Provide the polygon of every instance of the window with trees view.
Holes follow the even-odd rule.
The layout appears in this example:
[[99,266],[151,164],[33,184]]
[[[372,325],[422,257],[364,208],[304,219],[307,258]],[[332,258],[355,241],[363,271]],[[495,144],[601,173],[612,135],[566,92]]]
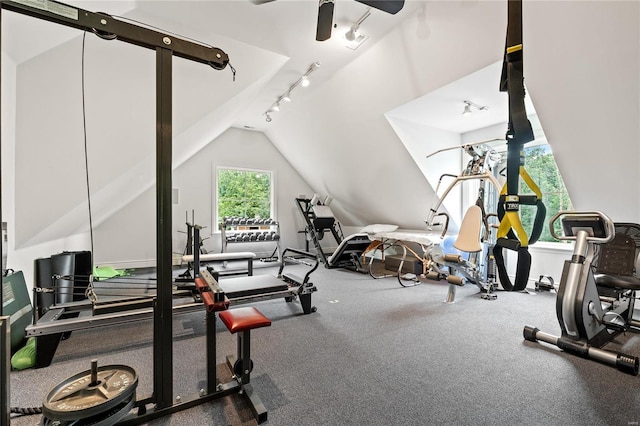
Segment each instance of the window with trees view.
[[[543,138],[537,138],[534,144],[524,147],[525,161],[525,168],[534,181],[539,187],[542,193],[542,199],[546,208],[546,215],[539,242],[560,242],[551,236],[548,225],[552,217],[560,210],[573,210],[572,204],[550,147]],[[520,216],[524,229],[530,234],[537,211],[537,207],[520,204]],[[501,171],[506,167],[506,143],[491,146],[503,155],[503,160],[493,171]],[[533,191],[528,187],[524,179],[520,178],[520,186],[519,195],[533,195]],[[490,199],[486,207],[491,211],[495,211],[496,207]]]
[[[524,148],[525,157],[525,168],[534,181],[539,187],[543,196],[542,198],[546,208],[546,212],[545,225],[538,241],[555,242],[559,242],[551,236],[548,224],[553,215],[562,210],[569,210],[573,209],[572,204],[560,173],[557,166],[551,150],[548,144],[530,146]],[[526,230],[531,230],[535,219],[536,207],[521,206],[521,220]],[[534,194],[521,178],[520,183],[521,188],[520,194]]]
[[272,174],[268,171],[227,168],[218,168],[217,173],[217,220],[219,224],[224,217],[268,218],[272,218]]

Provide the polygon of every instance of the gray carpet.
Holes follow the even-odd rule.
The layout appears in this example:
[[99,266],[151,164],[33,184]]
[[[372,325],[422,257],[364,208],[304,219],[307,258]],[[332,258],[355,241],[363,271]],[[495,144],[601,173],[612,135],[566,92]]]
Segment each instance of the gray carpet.
[[[474,285],[457,289],[456,304],[446,305],[447,283],[431,283],[402,289],[394,279],[373,280],[370,276],[344,270],[319,269],[312,277],[319,290],[312,298],[318,312],[302,316],[299,304],[273,300],[254,304],[273,321],[272,326],[252,332],[253,385],[268,410],[268,425],[424,425],[428,424],[485,425],[628,425],[640,422],[640,379],[601,364],[563,353],[555,348],[523,341],[523,325],[533,325],[554,335],[560,331],[555,315],[555,293],[530,294],[499,292],[497,301],[481,300]],[[102,365],[123,363],[134,368],[139,374],[138,396],[149,396],[152,389],[152,323],[147,322],[76,332],[61,343],[50,367],[11,373],[11,406],[39,406],[51,388],[80,371],[87,370],[93,357]],[[174,317],[174,395],[191,395],[204,386],[204,312]],[[154,425],[247,425],[256,424],[242,398],[231,396],[150,422]],[[223,364],[224,355],[235,353],[235,337],[219,327],[218,340],[218,363]],[[640,336],[629,334],[620,337],[610,347],[640,355]],[[12,425],[32,425],[40,423],[40,415],[12,419]],[[229,377],[223,365],[218,371]]]

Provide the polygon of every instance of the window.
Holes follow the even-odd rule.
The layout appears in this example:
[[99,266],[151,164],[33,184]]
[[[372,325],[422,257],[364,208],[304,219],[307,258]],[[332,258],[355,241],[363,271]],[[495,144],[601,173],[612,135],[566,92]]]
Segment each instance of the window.
[[[551,236],[548,225],[552,217],[560,210],[573,210],[572,204],[550,147],[543,138],[538,137],[535,141],[524,146],[525,161],[525,169],[539,187],[542,193],[542,199],[546,209],[546,215],[542,232],[538,241],[543,242],[560,242]],[[523,226],[529,235],[533,228],[533,224],[537,211],[535,206],[520,205],[520,215]],[[505,174],[507,149],[505,142],[491,146],[504,157],[501,163],[494,168],[494,172],[500,171]],[[519,180],[520,186],[519,195],[533,195],[533,191],[527,186],[521,176]],[[495,196],[492,192],[488,195],[486,208],[490,211],[496,211],[496,207],[492,201]],[[475,200],[475,198],[470,198],[475,192],[465,196],[467,200]],[[477,186],[471,189],[477,191]]]
[[217,168],[217,223],[221,222],[224,217],[269,218],[273,216],[272,204],[273,184],[272,173],[268,171],[231,168]]
[[[548,224],[553,216],[560,210],[573,210],[572,204],[560,173],[557,166],[550,147],[548,144],[542,144],[529,147],[525,146],[525,168],[534,181],[539,187],[542,193],[542,199],[546,208],[545,226],[543,228],[539,241],[544,242],[559,242],[551,236]],[[532,228],[535,217],[536,211],[535,207],[521,206],[521,220],[525,229],[529,232]],[[520,194],[533,194],[522,178],[520,181]]]

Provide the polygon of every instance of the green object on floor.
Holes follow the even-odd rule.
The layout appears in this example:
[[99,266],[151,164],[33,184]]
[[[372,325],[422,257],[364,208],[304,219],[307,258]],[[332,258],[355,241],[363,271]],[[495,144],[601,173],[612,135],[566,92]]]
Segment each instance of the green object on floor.
[[94,277],[100,279],[107,279],[116,277],[120,276],[124,276],[128,275],[126,270],[121,270],[115,269],[110,266],[95,266],[93,273]]
[[22,370],[34,367],[36,362],[36,341],[35,337],[29,337],[25,346],[17,351],[11,358],[11,365],[13,369],[18,370]]

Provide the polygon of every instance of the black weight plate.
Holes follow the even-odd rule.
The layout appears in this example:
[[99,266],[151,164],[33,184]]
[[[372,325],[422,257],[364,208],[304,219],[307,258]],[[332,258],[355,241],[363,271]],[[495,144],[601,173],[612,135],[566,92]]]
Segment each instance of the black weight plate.
[[[239,377],[243,375],[242,366],[242,361],[241,359],[237,359],[234,364],[233,369],[234,373]],[[253,360],[250,360],[250,370],[249,372],[253,371]]]
[[93,417],[112,409],[133,395],[138,381],[137,373],[130,367],[123,365],[99,366],[97,371],[98,385],[91,386],[91,369],[73,376],[52,389],[48,394],[43,404],[43,416],[53,419],[66,420],[75,420]]

